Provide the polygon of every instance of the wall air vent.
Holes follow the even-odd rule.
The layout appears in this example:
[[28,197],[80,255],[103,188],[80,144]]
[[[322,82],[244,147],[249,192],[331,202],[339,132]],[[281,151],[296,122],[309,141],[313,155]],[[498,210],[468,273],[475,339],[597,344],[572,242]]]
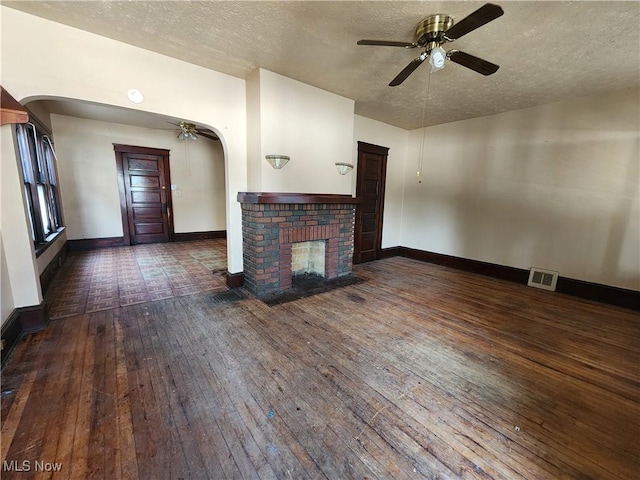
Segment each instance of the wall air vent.
[[558,272],[546,270],[538,268],[531,268],[529,277],[527,285],[530,286],[551,291],[555,291],[558,277]]

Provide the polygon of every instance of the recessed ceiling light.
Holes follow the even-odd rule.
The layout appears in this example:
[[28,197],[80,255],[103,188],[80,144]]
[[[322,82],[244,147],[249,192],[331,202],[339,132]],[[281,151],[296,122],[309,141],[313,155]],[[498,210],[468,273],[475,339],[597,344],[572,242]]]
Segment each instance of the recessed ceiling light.
[[127,92],[127,96],[129,100],[133,103],[139,104],[140,103],[144,100],[144,96],[143,95],[139,90],[135,89],[129,89]]

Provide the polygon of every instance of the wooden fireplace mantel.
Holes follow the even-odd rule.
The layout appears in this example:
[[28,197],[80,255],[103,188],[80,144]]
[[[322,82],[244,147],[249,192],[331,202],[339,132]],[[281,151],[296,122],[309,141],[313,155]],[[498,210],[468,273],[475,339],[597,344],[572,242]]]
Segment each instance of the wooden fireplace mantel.
[[303,193],[289,193],[267,192],[239,192],[237,198],[238,202],[252,204],[356,204],[360,202],[360,199],[349,195],[333,194]]

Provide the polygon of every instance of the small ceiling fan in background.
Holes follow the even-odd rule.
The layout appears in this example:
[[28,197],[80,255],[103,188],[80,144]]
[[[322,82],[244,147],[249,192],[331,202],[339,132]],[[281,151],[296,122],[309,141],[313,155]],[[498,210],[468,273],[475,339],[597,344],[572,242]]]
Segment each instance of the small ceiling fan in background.
[[195,124],[187,122],[182,121],[178,123],[170,122],[173,125],[177,126],[179,130],[178,138],[182,140],[197,140],[197,136],[201,136],[215,141],[219,141],[220,139],[215,133],[207,129],[198,128]]
[[441,46],[446,43],[451,42],[496,19],[504,14],[500,6],[488,3],[455,24],[453,18],[446,14],[437,14],[428,16],[419,23],[416,29],[414,42],[375,40],[361,40],[356,43],[360,45],[387,46],[409,48],[425,48],[424,52],[410,63],[390,82],[389,86],[396,86],[402,83],[428,58],[434,69],[439,69],[444,67],[446,57],[452,61],[484,75],[490,75],[496,72],[500,66],[458,50],[445,51]]

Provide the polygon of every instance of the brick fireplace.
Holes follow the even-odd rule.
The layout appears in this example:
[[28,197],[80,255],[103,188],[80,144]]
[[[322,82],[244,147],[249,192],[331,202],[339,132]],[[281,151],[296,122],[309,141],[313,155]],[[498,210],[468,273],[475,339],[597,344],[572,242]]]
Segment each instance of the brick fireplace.
[[351,274],[354,242],[354,226],[356,199],[348,195],[285,193],[268,193],[240,192],[238,197],[242,210],[244,277],[245,285],[251,292],[260,297],[277,295],[291,289],[294,274],[308,274],[321,276],[328,280]]

